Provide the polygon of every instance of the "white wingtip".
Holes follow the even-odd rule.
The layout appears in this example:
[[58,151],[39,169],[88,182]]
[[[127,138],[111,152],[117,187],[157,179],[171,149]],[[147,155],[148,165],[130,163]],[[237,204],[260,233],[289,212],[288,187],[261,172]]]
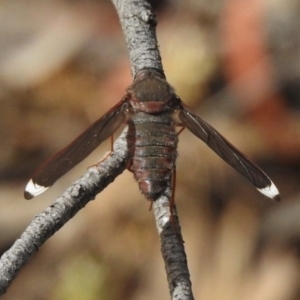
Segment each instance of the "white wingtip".
[[277,188],[273,182],[271,182],[271,185],[261,189],[258,189],[261,193],[268,197],[278,201],[280,200],[280,196],[279,192]]
[[29,200],[41,194],[46,191],[46,190],[50,188],[48,187],[41,186],[33,182],[32,179],[31,179],[26,186],[24,194],[25,199]]

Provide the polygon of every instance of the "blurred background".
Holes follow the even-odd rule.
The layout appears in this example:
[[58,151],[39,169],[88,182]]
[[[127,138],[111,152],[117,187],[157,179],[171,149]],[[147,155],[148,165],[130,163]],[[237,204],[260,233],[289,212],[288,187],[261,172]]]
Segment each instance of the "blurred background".
[[[216,300],[227,299],[267,300],[300,299],[299,256],[300,217],[300,35],[300,3],[296,0],[186,0],[152,1],[158,16],[157,33],[166,76],[184,102],[225,136],[233,144],[261,167],[273,180],[281,192],[282,202],[278,204],[266,198],[187,130],[180,135],[176,191],[176,201],[183,233],[195,298]],[[0,6],[0,252],[5,252],[21,234],[36,214],[44,210],[109,149],[109,143],[104,143],[81,164],[58,181],[48,192],[30,202],[23,200],[23,190],[32,173],[43,161],[66,145],[122,98],[132,81],[127,50],[115,9],[109,0],[60,0],[38,1],[1,0]],[[2,299],[27,300],[58,300],[169,299],[169,294],[164,265],[160,253],[160,244],[152,212],[148,212],[149,205],[140,193],[131,173],[126,171],[102,193],[48,241],[22,270]]]

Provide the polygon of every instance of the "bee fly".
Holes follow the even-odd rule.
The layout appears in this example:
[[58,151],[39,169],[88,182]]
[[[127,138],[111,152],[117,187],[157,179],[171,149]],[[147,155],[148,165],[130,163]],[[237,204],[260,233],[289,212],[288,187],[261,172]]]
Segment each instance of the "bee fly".
[[248,159],[211,126],[199,117],[190,111],[175,93],[173,89],[167,82],[161,73],[154,69],[143,69],[137,73],[133,83],[128,89],[122,100],[66,147],[52,157],[36,170],[26,187],[24,195],[26,199],[30,199],[46,191],[58,179],[89,155],[94,149],[110,136],[124,123],[128,125],[128,132],[127,137],[129,154],[128,163],[128,169],[133,173],[141,191],[148,200],[155,201],[171,184],[175,170],[177,154],[178,134],[175,130],[176,126],[186,127],[206,144],[225,161],[245,177],[264,195],[275,200],[279,200],[279,193],[275,185],[263,171]]

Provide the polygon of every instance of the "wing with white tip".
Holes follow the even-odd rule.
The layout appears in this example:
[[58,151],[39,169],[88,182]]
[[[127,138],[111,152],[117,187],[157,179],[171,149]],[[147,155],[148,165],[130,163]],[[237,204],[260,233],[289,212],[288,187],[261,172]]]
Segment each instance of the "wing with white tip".
[[24,195],[25,199],[31,199],[42,193],[54,184],[54,182],[66,173],[90,154],[94,149],[115,132],[126,119],[126,115],[125,111],[126,101],[122,100],[102,117],[94,123],[85,131],[71,143],[52,157],[36,170],[25,189]]
[[257,166],[247,158],[218,132],[201,118],[187,110],[182,103],[182,109],[179,114],[179,117],[183,124],[188,129],[205,143],[217,154],[237,171],[244,176],[263,194],[268,197],[278,201],[280,200],[279,192],[274,184],[268,176]]

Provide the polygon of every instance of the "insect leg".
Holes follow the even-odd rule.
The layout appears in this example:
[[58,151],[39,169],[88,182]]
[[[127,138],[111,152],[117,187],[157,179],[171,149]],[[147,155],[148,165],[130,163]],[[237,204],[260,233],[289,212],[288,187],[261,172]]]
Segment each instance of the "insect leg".
[[[172,174],[172,191],[171,198],[169,204],[170,214],[171,218],[171,222],[173,225],[174,227],[175,222],[174,218],[173,209],[175,206],[175,196],[176,180],[176,167],[174,167]],[[183,126],[183,129],[181,131],[185,128]]]
[[151,212],[153,205],[153,200],[150,200],[149,212],[150,210]]
[[91,166],[96,166],[103,162],[104,161],[110,156],[113,151],[113,147],[114,141],[113,133],[110,137],[110,151],[107,151],[104,156],[100,159],[100,161],[93,165]]
[[181,124],[179,125],[177,125],[181,127],[179,131],[177,133],[178,136],[182,133],[185,128],[185,126]]
[[112,151],[107,151],[104,155],[96,164],[92,165],[93,166],[91,167],[96,166],[102,163],[103,162],[111,155]]
[[127,161],[127,167],[126,165],[127,170],[133,173],[135,172],[132,170],[132,163],[133,165],[132,159],[131,159]]
[[113,134],[112,134],[110,139],[111,143],[111,152],[113,152],[113,148],[114,140]]

